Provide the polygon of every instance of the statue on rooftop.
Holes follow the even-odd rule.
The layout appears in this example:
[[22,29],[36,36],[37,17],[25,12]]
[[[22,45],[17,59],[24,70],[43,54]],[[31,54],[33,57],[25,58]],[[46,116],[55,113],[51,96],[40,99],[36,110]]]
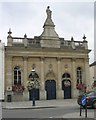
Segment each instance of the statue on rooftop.
[[47,16],[47,18],[51,18],[52,11],[49,9],[50,7],[49,5],[46,10]]

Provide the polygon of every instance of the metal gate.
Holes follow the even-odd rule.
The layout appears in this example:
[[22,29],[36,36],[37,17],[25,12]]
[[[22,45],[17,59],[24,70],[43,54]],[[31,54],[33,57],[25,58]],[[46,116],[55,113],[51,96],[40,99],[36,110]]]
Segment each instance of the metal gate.
[[47,100],[56,99],[56,84],[55,80],[47,80],[45,83],[45,88],[47,96],[46,94],[47,97]]
[[70,99],[71,97],[71,81],[67,79],[68,80],[63,80],[62,83],[62,90],[64,90],[64,99]]
[[33,95],[35,98],[35,100],[39,100],[39,89],[32,89],[30,90],[29,91],[29,100],[33,100]]

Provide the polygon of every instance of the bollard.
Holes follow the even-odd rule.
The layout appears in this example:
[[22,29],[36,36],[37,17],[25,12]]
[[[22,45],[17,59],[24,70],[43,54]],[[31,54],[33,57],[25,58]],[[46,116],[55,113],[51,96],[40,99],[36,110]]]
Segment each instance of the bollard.
[[82,113],[82,106],[80,104],[80,117]]
[[87,118],[87,103],[86,101],[85,108],[85,118]]
[[35,98],[33,98],[33,106],[35,106]]

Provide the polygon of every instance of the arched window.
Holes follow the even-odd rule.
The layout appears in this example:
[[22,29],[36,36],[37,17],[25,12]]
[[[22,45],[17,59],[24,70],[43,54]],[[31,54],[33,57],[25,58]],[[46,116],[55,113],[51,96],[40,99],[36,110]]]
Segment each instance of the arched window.
[[64,73],[62,76],[62,78],[70,78],[70,74],[68,73]]
[[77,70],[77,83],[78,83],[82,84],[82,71],[81,67],[78,67]]
[[16,85],[20,85],[21,83],[21,70],[19,66],[16,66],[14,69],[14,84]]
[[39,77],[37,73],[35,72],[34,77],[31,72],[30,74],[29,77],[29,79],[33,80],[33,77],[39,79]]

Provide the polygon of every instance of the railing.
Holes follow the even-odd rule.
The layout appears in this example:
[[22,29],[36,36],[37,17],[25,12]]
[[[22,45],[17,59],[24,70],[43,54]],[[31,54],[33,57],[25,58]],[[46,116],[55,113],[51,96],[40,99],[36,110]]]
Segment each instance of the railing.
[[79,46],[80,47],[84,47],[84,43],[80,41],[74,41],[76,47]]
[[64,41],[64,46],[71,46],[71,41]]
[[71,47],[73,43],[75,47],[84,47],[84,45],[83,41],[75,41],[63,40],[65,41],[61,41],[61,45],[62,47],[69,46]]
[[15,38],[14,36],[13,41],[13,45],[14,43],[17,44],[23,44],[23,39],[25,38]]
[[[84,47],[84,42],[82,41],[75,41],[65,40],[61,39],[63,40],[59,39],[61,40],[61,47],[73,47],[74,46],[76,48]],[[27,38],[26,37],[27,41],[27,46],[40,47],[41,47],[40,43],[41,45],[40,40],[41,39],[37,39]],[[13,45],[17,44],[21,44],[24,45],[24,40],[25,38],[19,38],[21,37],[17,38],[19,37],[12,37],[13,41],[12,43]]]

